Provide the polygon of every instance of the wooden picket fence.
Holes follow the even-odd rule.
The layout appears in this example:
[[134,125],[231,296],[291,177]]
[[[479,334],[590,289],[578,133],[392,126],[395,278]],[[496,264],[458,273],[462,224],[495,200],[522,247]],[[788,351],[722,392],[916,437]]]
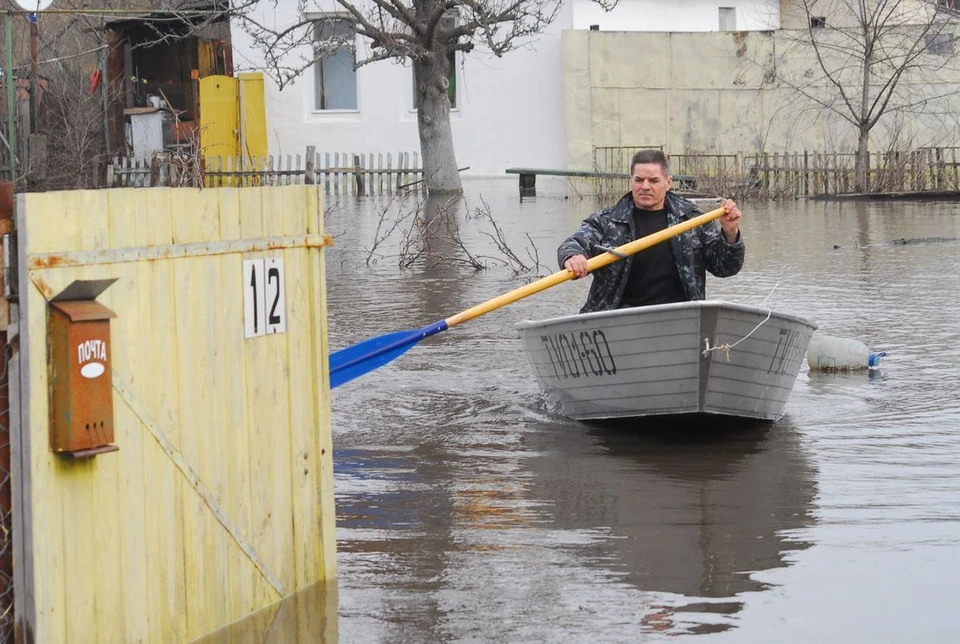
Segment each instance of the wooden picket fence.
[[199,157],[166,152],[155,153],[150,160],[117,157],[107,168],[107,187],[145,187],[168,186],[191,187],[236,187],[313,184],[320,185],[328,195],[358,195],[391,194],[400,190],[427,191],[418,152],[353,154],[349,153],[320,153],[308,146],[306,154],[268,156],[260,158],[236,157]]
[[[683,189],[709,195],[730,195],[764,198],[796,198],[810,196],[849,194],[855,190],[855,153],[831,153],[803,151],[779,153],[703,154],[668,154],[672,174],[684,177]],[[870,153],[867,175],[869,193],[952,192],[960,191],[960,147],[936,147],[913,150]],[[637,148],[595,148],[595,170],[607,172],[626,172],[630,157]],[[628,180],[608,192],[628,189]],[[621,167],[605,167],[613,161]]]

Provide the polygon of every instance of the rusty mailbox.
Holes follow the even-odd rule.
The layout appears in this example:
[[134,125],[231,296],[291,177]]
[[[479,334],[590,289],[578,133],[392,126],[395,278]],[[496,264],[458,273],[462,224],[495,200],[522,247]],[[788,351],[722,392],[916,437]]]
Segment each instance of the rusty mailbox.
[[76,280],[48,303],[48,354],[50,413],[50,450],[67,456],[82,458],[119,449],[113,442],[114,438],[111,363],[110,319],[116,317],[115,313],[95,300],[114,280]]

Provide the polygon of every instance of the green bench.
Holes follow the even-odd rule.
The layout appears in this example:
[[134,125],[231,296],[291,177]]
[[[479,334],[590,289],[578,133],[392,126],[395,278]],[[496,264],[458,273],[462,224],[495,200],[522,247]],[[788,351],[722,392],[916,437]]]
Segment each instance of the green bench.
[[[582,178],[603,178],[628,180],[631,176],[626,173],[620,173],[589,171],[549,169],[521,168],[506,168],[505,173],[519,175],[519,188],[521,198],[528,196],[536,196],[536,179],[537,175]],[[696,175],[673,175],[673,179],[678,189],[692,190],[696,188]]]

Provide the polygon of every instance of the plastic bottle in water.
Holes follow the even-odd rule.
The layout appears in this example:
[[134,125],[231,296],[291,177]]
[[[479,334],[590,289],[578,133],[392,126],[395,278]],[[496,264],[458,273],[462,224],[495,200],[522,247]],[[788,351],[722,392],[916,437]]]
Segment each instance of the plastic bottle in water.
[[865,344],[856,340],[834,337],[818,333],[814,333],[808,346],[807,353],[807,361],[812,371],[841,371],[874,370],[879,369],[881,359],[887,352],[871,352]]

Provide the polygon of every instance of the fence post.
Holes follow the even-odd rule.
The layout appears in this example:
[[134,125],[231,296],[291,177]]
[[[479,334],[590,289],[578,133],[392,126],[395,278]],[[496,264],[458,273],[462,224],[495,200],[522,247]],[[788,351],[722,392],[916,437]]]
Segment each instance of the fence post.
[[387,161],[387,170],[386,174],[387,184],[386,188],[388,193],[392,193],[394,184],[392,172],[392,153],[388,152],[386,157]]
[[356,194],[359,196],[364,196],[364,190],[363,179],[360,156],[355,154],[353,156],[353,164],[354,166],[353,171],[356,188]]
[[763,161],[764,183],[766,187],[768,195],[767,194],[768,198],[772,196],[773,192],[771,187],[770,176],[769,154],[765,151],[763,154]]
[[304,182],[305,185],[314,185],[316,181],[315,172],[315,146],[307,146],[306,153],[305,173]]
[[938,191],[943,189],[943,149],[939,147],[934,150],[936,169],[935,172],[935,187]]

